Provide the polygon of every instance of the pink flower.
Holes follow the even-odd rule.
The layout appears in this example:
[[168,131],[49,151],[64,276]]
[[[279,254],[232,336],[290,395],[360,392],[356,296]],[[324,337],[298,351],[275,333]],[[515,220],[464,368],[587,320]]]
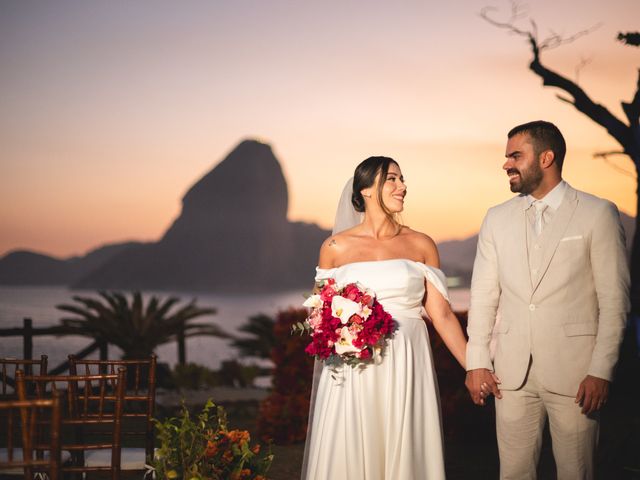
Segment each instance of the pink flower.
[[355,324],[351,324],[348,328],[352,336],[356,337],[358,334],[363,328],[361,325]]
[[336,289],[335,280],[329,279],[320,292],[320,298],[325,302],[329,301],[330,302],[332,298],[336,295]]
[[317,330],[320,325],[321,325],[323,320],[321,312],[316,309],[314,309],[311,314],[308,318],[307,320],[310,326],[315,330]]

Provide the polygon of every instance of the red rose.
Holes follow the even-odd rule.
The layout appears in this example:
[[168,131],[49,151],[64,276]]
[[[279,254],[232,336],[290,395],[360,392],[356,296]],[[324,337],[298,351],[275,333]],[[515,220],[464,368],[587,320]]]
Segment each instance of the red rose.
[[358,358],[365,360],[371,358],[371,353],[369,349],[367,348],[362,350],[357,354]]
[[320,291],[320,296],[323,302],[327,302],[331,303],[331,299],[336,295],[336,283],[334,279],[328,279]]
[[357,302],[360,296],[360,292],[356,284],[348,284],[344,289],[342,296],[352,301],[356,301]]

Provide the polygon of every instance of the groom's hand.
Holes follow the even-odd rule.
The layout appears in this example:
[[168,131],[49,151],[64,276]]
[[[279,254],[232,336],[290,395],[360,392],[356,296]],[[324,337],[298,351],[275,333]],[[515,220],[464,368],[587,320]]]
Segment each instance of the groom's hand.
[[497,398],[502,398],[498,385],[500,382],[498,378],[488,369],[481,368],[468,371],[466,376],[465,385],[467,388],[473,401],[477,405],[484,406],[486,397],[492,393]]
[[589,375],[588,374],[580,384],[579,389],[577,393],[575,402],[580,404],[582,407],[582,413],[586,415],[601,409],[607,401],[609,388],[609,381]]

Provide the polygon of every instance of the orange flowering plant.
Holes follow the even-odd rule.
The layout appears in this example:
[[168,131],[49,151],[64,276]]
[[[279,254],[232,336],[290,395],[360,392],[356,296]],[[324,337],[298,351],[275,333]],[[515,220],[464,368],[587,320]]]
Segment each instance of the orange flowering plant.
[[156,479],[223,480],[267,480],[266,474],[274,457],[270,452],[260,456],[260,444],[250,446],[250,432],[243,430],[228,430],[226,414],[222,407],[217,406],[209,399],[200,413],[193,418],[187,408],[183,404],[180,416],[167,419],[163,422],[155,421],[160,446],[156,452],[150,472]]

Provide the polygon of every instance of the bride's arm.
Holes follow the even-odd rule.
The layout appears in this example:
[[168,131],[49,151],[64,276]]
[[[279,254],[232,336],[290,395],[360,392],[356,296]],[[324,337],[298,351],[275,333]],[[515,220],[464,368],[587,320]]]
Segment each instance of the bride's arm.
[[[426,281],[426,297],[424,307],[434,327],[443,340],[445,344],[463,368],[466,368],[466,346],[467,342],[458,318],[454,314],[448,301],[429,281]],[[421,248],[425,260],[425,264],[438,268],[440,267],[440,263],[439,254],[435,242],[427,236],[424,236]]]
[[426,296],[425,309],[435,329],[441,337],[448,348],[463,368],[466,366],[466,346],[467,342],[463,333],[459,320],[452,311],[449,302],[442,295],[431,283],[427,281],[427,291]]

